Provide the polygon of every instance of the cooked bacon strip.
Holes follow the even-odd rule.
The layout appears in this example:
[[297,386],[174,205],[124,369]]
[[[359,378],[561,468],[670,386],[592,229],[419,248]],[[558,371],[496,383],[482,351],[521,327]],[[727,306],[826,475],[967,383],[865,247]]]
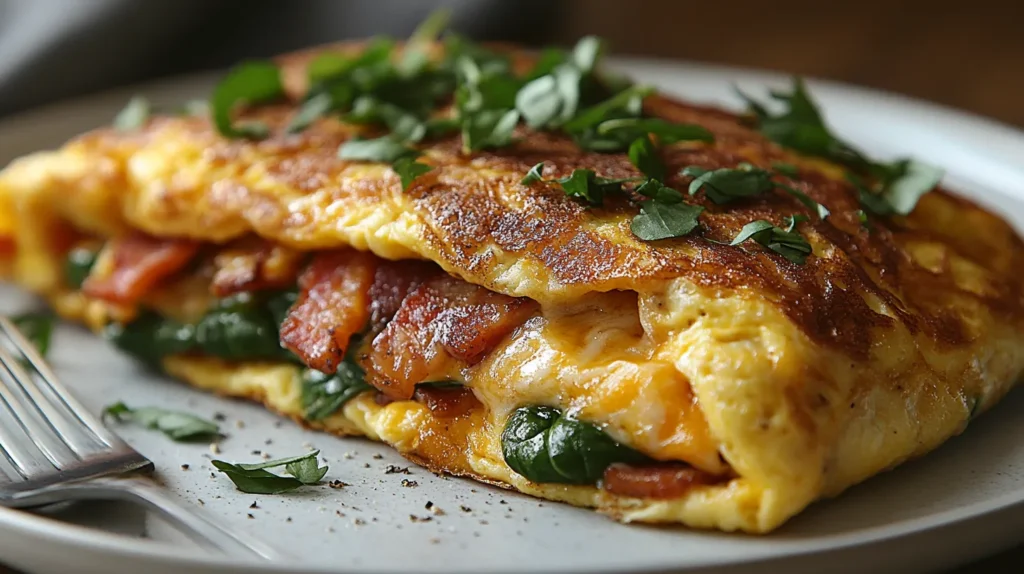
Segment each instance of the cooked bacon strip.
[[301,358],[307,366],[329,374],[334,373],[343,359],[351,337],[362,330],[369,316],[369,291],[374,279],[377,262],[376,257],[368,253],[352,250],[343,250],[317,254],[299,277],[299,297],[281,326],[280,337],[282,344]]
[[668,499],[680,497],[693,487],[720,482],[723,478],[701,471],[683,463],[655,463],[650,465],[636,466],[618,463],[610,466],[605,470],[601,487],[612,494],[640,498]]
[[0,258],[6,258],[14,255],[17,250],[17,244],[14,237],[6,236],[0,236]]
[[447,360],[456,359],[470,365],[477,363],[505,337],[536,311],[537,303],[525,298],[514,298],[444,275],[422,284],[406,297],[394,318],[374,340],[368,355],[364,357],[369,382],[386,394],[397,399],[412,398],[417,383],[424,382],[429,374],[442,372]]
[[215,296],[222,297],[241,292],[283,288],[291,286],[297,278],[304,255],[300,252],[262,240],[258,240],[236,248],[230,248],[223,251],[215,257],[214,262],[216,268],[210,289]]
[[429,279],[440,276],[443,272],[435,263],[422,261],[395,261],[383,260],[379,263],[369,295],[371,300],[370,315],[370,332],[376,336],[395,315],[410,292]]
[[466,387],[440,387],[419,385],[415,388],[414,399],[429,408],[433,414],[440,418],[454,418],[466,413],[481,404],[470,388]]
[[199,243],[175,239],[164,239],[138,234],[111,240],[103,249],[109,254],[112,265],[109,274],[98,274],[94,271],[83,283],[82,290],[87,296],[123,304],[136,302],[164,280],[185,268],[199,250]]

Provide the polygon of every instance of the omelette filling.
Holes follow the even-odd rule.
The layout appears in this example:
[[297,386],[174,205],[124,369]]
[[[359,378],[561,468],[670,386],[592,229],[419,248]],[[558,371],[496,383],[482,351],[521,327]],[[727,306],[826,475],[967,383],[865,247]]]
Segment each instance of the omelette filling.
[[658,345],[643,331],[635,292],[596,293],[585,302],[549,309],[528,298],[509,297],[453,277],[429,261],[387,261],[372,254],[349,249],[304,253],[249,236],[222,247],[137,234],[108,240],[79,239],[66,254],[63,290],[103,308],[105,316],[93,325],[121,349],[158,369],[168,357],[213,357],[231,364],[290,364],[300,373],[299,420],[314,426],[340,414],[348,403],[359,400],[384,407],[397,402],[414,402],[429,409],[431,423],[420,430],[420,446],[403,452],[433,467],[457,474],[474,474],[463,458],[466,440],[452,435],[489,431],[500,434],[500,457],[507,466],[531,482],[596,486],[613,495],[641,498],[678,498],[694,487],[719,483],[732,478],[687,381],[670,363],[657,361]]

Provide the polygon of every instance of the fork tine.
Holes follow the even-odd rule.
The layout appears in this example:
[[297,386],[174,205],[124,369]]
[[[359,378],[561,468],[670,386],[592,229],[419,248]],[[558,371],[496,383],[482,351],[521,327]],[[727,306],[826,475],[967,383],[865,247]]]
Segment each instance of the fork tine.
[[0,395],[6,400],[11,411],[34,443],[56,467],[61,467],[79,459],[63,440],[53,423],[61,416],[49,416],[53,410],[39,392],[33,383],[31,377],[8,350],[5,345],[0,345]]
[[44,393],[37,383],[39,379],[28,372],[29,366],[24,364],[8,350],[6,344],[0,344],[0,376],[11,389],[11,394],[18,394],[16,400],[26,407],[19,410],[20,405],[11,403],[12,408],[25,424],[34,440],[46,452],[51,460],[59,466],[75,461],[79,456],[104,449],[103,443],[97,438],[90,435],[88,431],[68,420],[74,416],[60,407],[60,402]]
[[52,472],[55,468],[52,463],[46,460],[41,451],[34,448],[26,448],[25,445],[34,443],[27,430],[18,423],[18,419],[6,397],[6,393],[0,393],[0,453],[14,468],[21,475],[26,478],[46,472]]
[[[86,428],[103,444],[108,446],[123,445],[123,441],[108,430],[64,387],[36,349],[33,344],[28,341],[8,318],[0,316],[0,329],[8,336],[15,347],[27,360],[36,371],[39,376],[34,379],[64,408],[68,414],[74,418]],[[70,433],[64,436],[81,435],[72,423],[66,426]],[[57,416],[52,419],[61,420],[67,417]]]

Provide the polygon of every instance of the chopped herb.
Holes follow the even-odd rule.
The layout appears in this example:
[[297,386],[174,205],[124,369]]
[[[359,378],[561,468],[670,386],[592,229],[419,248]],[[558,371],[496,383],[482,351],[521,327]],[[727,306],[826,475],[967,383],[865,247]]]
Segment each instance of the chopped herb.
[[649,179],[634,190],[641,195],[645,196],[662,203],[677,203],[682,201],[683,195],[677,190],[667,187],[659,181],[653,179]]
[[402,59],[399,65],[399,71],[406,75],[412,75],[421,71],[429,59],[429,47],[441,34],[447,26],[451,17],[451,10],[447,8],[441,8],[436,10],[423,20],[411,35],[406,43]]
[[65,280],[70,288],[80,289],[82,285],[90,273],[93,266],[98,256],[98,251],[81,247],[77,247],[69,250],[65,263]]
[[554,48],[548,48],[543,50],[537,58],[533,68],[526,74],[526,80],[529,81],[551,73],[558,65],[566,61],[567,55],[563,50]]
[[541,162],[534,165],[520,181],[521,184],[527,186],[543,181],[543,176],[544,162]]
[[[740,92],[757,120],[759,129],[771,140],[801,152],[829,159],[844,165],[854,171],[847,177],[857,188],[864,207],[877,215],[907,215],[912,211],[921,197],[937,185],[944,173],[941,169],[914,160],[904,159],[889,163],[875,162],[850,145],[836,137],[829,129],[816,105],[811,99],[801,78],[794,78],[792,93],[771,92],[771,97],[784,105],[784,110],[775,116],[763,105]],[[862,182],[862,176],[868,176],[877,181],[876,185],[870,186]]]
[[791,178],[796,178],[799,174],[799,169],[795,165],[782,162],[772,162],[772,168],[777,172]]
[[232,113],[237,105],[262,103],[281,97],[284,92],[279,69],[274,63],[266,61],[248,61],[235,67],[219,83],[212,94],[211,103],[214,123],[221,134],[230,138],[262,139],[268,135],[269,130],[265,124],[253,122],[238,124],[233,123]]
[[641,134],[650,134],[658,137],[659,144],[666,145],[682,141],[696,141],[711,142],[715,140],[713,134],[705,128],[691,124],[677,124],[658,118],[621,118],[604,121],[597,126],[597,133],[604,135],[620,132],[627,132],[632,135]]
[[401,157],[392,164],[392,169],[399,175],[403,190],[408,189],[414,180],[420,176],[432,170],[433,167],[416,161],[409,157]]
[[611,179],[597,176],[594,171],[587,169],[575,169],[570,175],[556,180],[562,187],[566,194],[571,197],[584,199],[593,205],[600,205],[603,201],[606,194],[621,192],[623,183],[636,180],[631,178],[621,179]]
[[[324,52],[315,57],[307,66],[307,75],[311,85],[316,85],[326,80],[340,76],[352,65],[352,61],[338,53]],[[370,52],[372,47],[371,45],[366,52]]]
[[890,207],[893,213],[900,215],[908,215],[912,212],[920,198],[934,188],[944,175],[944,171],[940,168],[910,159],[905,159],[893,163],[888,166],[888,176],[884,179],[880,195]]
[[55,319],[53,315],[47,312],[30,312],[11,317],[11,321],[19,331],[27,340],[33,344],[41,356],[45,356],[48,352],[50,346]]
[[572,52],[572,60],[575,67],[584,73],[592,73],[596,68],[603,51],[603,43],[601,39],[595,36],[585,36],[578,41]]
[[697,228],[699,215],[704,211],[704,207],[683,203],[664,203],[659,201],[651,200],[640,203],[640,213],[632,219],[631,228],[632,233],[642,240],[651,241],[685,236]]
[[820,219],[825,219],[832,213],[823,205],[816,202],[803,192],[790,186],[779,183],[774,183],[775,187],[784,190],[798,200],[806,207],[816,213]]
[[146,407],[130,408],[121,401],[106,407],[103,411],[103,416],[112,418],[120,422],[130,421],[153,430],[158,430],[176,442],[202,440],[207,441],[219,435],[219,425],[190,414],[156,407]]
[[122,110],[118,113],[113,122],[115,129],[122,131],[132,131],[140,128],[145,125],[151,113],[151,104],[145,97],[139,96],[134,96]]
[[306,100],[287,126],[288,133],[298,133],[305,129],[318,118],[328,113],[334,105],[334,101],[330,93],[322,92]]
[[515,110],[502,111],[496,110],[485,110],[468,118],[464,124],[462,132],[465,151],[469,152],[489,148],[497,148],[509,145],[512,141],[512,136],[519,119],[519,113]]
[[666,167],[653,143],[649,137],[645,134],[637,138],[630,146],[628,152],[628,156],[632,164],[648,177],[657,180],[665,180]]
[[365,373],[356,363],[346,360],[340,364],[334,375],[328,375],[313,369],[306,369],[303,373],[301,399],[305,418],[310,421],[317,421],[325,419],[339,410],[350,400],[362,393],[373,388],[365,382]]
[[737,92],[747,103],[750,110],[756,117],[760,131],[777,143],[804,153],[826,158],[847,165],[863,166],[868,162],[861,153],[833,135],[826,124],[817,106],[809,96],[802,78],[794,77],[791,94],[775,91],[770,92],[771,97],[783,104],[784,110],[776,115],[772,115],[764,106],[741,92]]
[[681,171],[682,175],[694,178],[689,187],[688,191],[691,196],[703,189],[707,197],[716,204],[723,204],[737,199],[753,197],[771,190],[773,186],[770,173],[749,164],[742,163],[736,168],[724,168],[709,171],[695,166],[690,166]]
[[737,246],[751,239],[765,247],[781,255],[790,261],[797,264],[803,264],[812,252],[810,245],[800,234],[794,231],[796,224],[807,219],[803,216],[795,216],[790,218],[786,229],[782,229],[765,220],[756,220],[745,225],[729,245]]
[[419,152],[389,136],[384,136],[374,139],[355,139],[347,141],[338,148],[338,155],[339,159],[377,162],[394,163],[400,158],[417,156]]
[[592,128],[609,119],[618,119],[610,117],[625,110],[634,116],[639,115],[643,98],[654,91],[653,87],[645,86],[632,86],[606,100],[580,111],[574,118],[563,125],[563,129],[570,132],[577,132]]
[[[278,494],[294,490],[304,485],[317,484],[325,475],[328,468],[319,466],[317,459],[319,451],[313,451],[299,456],[253,464],[233,464],[218,460],[211,461],[215,468],[228,476],[240,491],[251,494]],[[282,476],[271,473],[266,469],[283,467],[290,476]]]

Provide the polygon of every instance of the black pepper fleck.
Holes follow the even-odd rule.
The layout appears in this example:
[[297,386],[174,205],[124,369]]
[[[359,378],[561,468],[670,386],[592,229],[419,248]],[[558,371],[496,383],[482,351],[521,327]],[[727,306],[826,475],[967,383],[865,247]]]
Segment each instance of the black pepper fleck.
[[181,468],[184,472],[185,471],[189,470],[190,466],[189,464],[181,464]]
[[411,480],[407,479],[403,479],[400,484],[404,487],[411,488],[418,487],[418,482],[416,481]]
[[258,509],[259,507],[257,501],[255,501],[248,507],[251,509]]
[[472,512],[472,509],[469,507],[465,505],[460,505],[460,510],[462,510],[464,512],[468,513]]
[[400,467],[396,465],[390,464],[385,467],[385,474],[405,474],[407,475],[411,473],[408,467]]

